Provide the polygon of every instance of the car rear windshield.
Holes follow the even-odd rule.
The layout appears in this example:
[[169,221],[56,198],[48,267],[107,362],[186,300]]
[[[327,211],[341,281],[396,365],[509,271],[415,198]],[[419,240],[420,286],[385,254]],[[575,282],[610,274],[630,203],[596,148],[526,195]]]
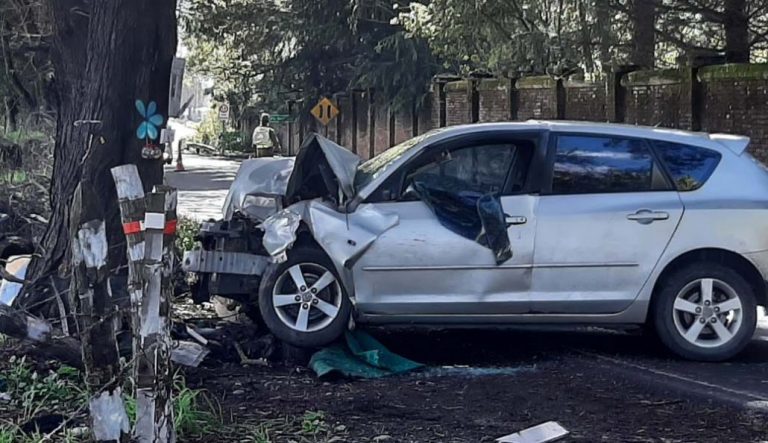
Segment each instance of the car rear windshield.
[[697,189],[703,185],[713,172],[720,160],[721,154],[715,151],[704,148],[688,145],[664,141],[653,141],[654,145],[671,176],[678,191],[691,191]]

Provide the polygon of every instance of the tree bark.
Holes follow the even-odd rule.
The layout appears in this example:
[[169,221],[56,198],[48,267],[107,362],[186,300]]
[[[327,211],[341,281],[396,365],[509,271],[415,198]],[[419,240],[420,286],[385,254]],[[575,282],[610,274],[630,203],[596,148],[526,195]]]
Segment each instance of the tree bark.
[[726,41],[726,58],[728,62],[739,63],[748,63],[750,58],[749,29],[748,31],[749,21],[746,11],[746,0],[725,0],[725,18],[723,23],[725,31]]
[[50,0],[55,35],[52,53],[59,99],[54,165],[50,196],[51,218],[38,250],[40,256],[31,263],[28,278],[33,282],[19,299],[22,306],[37,304],[48,297],[44,287],[34,282],[48,281],[45,277],[56,273],[68,275],[71,270],[70,211],[75,190],[81,182],[87,182],[99,196],[96,202],[104,215],[108,245],[107,267],[113,289],[125,287],[126,272],[125,239],[121,229],[118,201],[110,171],[113,166],[130,163],[137,165],[145,188],[149,190],[162,182],[162,160],[142,160],[141,151],[144,142],[136,137],[136,129],[144,119],[133,106],[136,100],[157,102],[158,113],[167,118],[171,66],[176,47],[176,0],[114,0],[97,2],[82,0]]
[[632,47],[630,59],[630,63],[646,68],[653,68],[655,59],[655,29],[656,11],[655,0],[633,0],[630,18],[632,25]]

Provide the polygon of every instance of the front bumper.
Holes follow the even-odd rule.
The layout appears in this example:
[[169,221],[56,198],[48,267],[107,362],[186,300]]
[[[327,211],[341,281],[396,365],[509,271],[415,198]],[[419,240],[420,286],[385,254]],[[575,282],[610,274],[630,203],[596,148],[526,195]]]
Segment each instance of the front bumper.
[[252,300],[258,291],[262,275],[271,261],[260,243],[264,233],[253,222],[245,218],[235,218],[229,221],[204,222],[198,235],[199,247],[185,253],[182,262],[182,269],[186,272],[190,283],[193,300],[197,303],[208,302],[213,294],[243,302]]

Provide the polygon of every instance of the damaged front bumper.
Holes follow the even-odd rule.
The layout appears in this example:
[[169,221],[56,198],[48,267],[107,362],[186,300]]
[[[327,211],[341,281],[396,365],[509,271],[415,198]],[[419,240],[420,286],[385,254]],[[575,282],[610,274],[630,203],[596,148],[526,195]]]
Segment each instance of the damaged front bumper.
[[217,295],[243,302],[252,300],[258,291],[262,275],[271,260],[262,245],[263,231],[257,228],[255,223],[243,217],[235,217],[230,220],[203,223],[197,238],[199,244],[197,248],[184,254],[181,267],[187,274],[190,283],[193,302],[200,303],[210,300],[211,296]]

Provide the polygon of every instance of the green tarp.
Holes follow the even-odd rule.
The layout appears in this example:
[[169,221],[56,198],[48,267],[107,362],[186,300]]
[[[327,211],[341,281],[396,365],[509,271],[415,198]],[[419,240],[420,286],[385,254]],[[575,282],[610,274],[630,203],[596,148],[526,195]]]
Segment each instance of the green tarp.
[[342,376],[357,378],[376,378],[408,372],[423,367],[423,365],[400,356],[388,350],[385,346],[365,332],[357,330],[346,332],[344,341],[318,351],[313,355],[310,361],[310,367],[319,377]]

